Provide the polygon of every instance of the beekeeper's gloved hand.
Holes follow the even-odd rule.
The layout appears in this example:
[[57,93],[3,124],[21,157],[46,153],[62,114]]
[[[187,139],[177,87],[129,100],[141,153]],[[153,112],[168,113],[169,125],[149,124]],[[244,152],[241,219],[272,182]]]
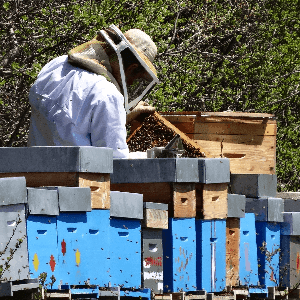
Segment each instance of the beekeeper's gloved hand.
[[140,101],[136,107],[130,112],[127,114],[126,119],[126,123],[128,124],[132,122],[135,119],[141,114],[144,113],[150,113],[148,114],[154,113],[156,109],[154,107],[147,103],[143,101]]

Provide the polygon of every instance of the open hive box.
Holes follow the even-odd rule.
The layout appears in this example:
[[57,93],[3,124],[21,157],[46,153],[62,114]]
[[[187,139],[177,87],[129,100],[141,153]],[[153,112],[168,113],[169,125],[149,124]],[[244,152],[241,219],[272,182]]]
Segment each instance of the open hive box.
[[137,120],[133,121],[131,129],[131,134],[127,140],[127,142],[130,152],[141,151],[145,152],[148,149],[155,147],[165,147],[172,139],[177,134],[179,134],[181,138],[184,150],[183,157],[210,157],[209,153],[202,148],[201,145],[197,144],[184,133],[159,114],[156,112],[152,114],[142,117],[142,120]]
[[[163,113],[151,115],[142,120],[132,122],[132,133],[127,141],[130,151],[144,151],[153,147],[165,146],[177,132],[181,135],[186,152],[184,156],[189,157],[226,157],[230,159],[230,169],[231,173],[242,174],[275,174],[276,158],[276,141],[277,125],[274,115],[268,114],[234,112],[163,112]],[[186,147],[190,145],[193,147]]]

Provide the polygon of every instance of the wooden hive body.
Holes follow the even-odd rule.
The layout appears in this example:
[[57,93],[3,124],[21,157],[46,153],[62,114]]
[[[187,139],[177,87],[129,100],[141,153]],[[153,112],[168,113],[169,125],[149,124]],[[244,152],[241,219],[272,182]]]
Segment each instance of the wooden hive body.
[[208,150],[212,157],[226,157],[230,159],[230,167],[231,173],[242,174],[275,174],[276,156],[276,141],[277,125],[273,115],[267,114],[252,113],[230,112],[163,112],[162,116],[202,147]]

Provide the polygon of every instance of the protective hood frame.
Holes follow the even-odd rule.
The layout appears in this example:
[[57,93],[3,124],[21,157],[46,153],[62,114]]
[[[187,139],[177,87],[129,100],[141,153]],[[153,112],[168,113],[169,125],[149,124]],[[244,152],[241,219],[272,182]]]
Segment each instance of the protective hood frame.
[[[113,30],[119,38],[120,42],[116,45],[114,42],[104,30],[101,30],[100,32],[104,38],[114,50],[116,53],[118,58],[120,70],[121,77],[124,96],[124,106],[127,114],[129,113],[148,92],[153,88],[155,84],[160,83],[157,77],[145,62],[139,55],[138,53],[127,39],[119,29],[118,27],[113,24],[109,26],[109,29]],[[135,56],[141,65],[149,75],[152,79],[141,95],[132,100],[129,99],[127,84],[125,74],[123,62],[121,52],[128,47]]]

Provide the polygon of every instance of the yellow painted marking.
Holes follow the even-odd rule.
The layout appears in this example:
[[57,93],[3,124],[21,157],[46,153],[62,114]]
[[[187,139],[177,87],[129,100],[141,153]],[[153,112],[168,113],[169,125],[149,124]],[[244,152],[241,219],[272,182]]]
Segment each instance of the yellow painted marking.
[[80,262],[80,255],[81,255],[78,249],[77,249],[75,254],[75,258],[77,266],[79,266]]
[[35,252],[33,260],[33,265],[36,272],[38,271],[39,265],[39,260],[37,255]]

